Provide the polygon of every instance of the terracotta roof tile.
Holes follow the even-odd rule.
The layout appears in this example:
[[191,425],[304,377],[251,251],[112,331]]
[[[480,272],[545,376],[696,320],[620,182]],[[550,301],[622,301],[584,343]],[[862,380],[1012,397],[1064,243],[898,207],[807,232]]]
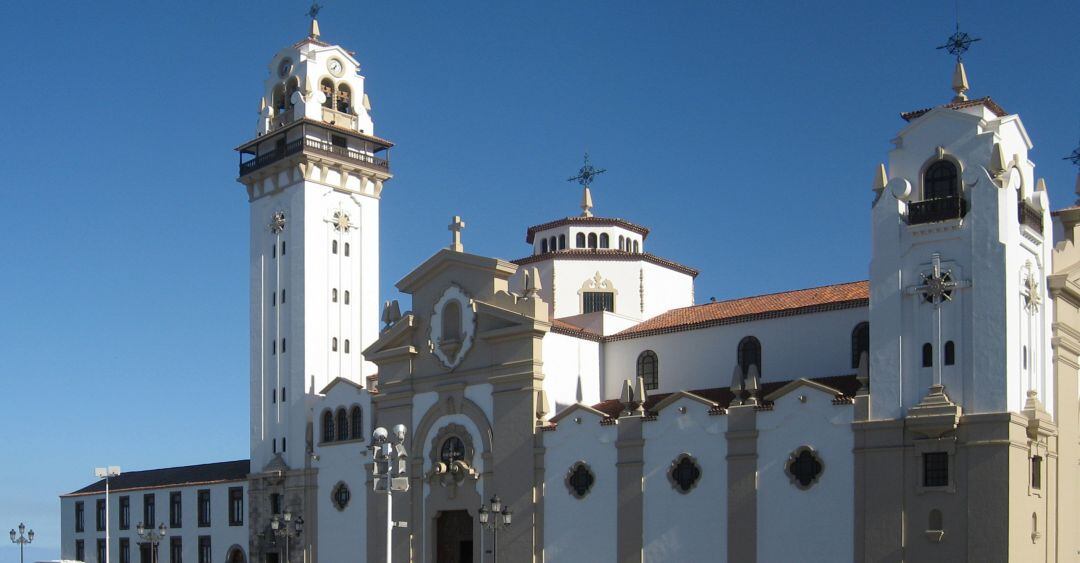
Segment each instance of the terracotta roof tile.
[[[983,105],[998,117],[1002,117],[1009,114],[989,97],[980,98],[958,102],[953,102],[939,106],[948,109],[961,109]],[[901,113],[901,117],[905,120],[910,122],[927,113],[935,108],[926,108],[924,109]]]
[[[854,374],[850,375],[830,376],[808,379],[840,391],[840,395],[834,400],[834,404],[848,404],[850,398],[854,396],[860,386]],[[722,408],[726,408],[734,397],[728,386],[688,391],[691,393],[718,404]],[[610,399],[592,406],[612,419],[618,417],[622,409],[622,403],[617,399]],[[645,411],[650,417],[655,415],[654,406],[670,395],[670,393],[649,395],[645,403]],[[760,397],[764,397],[785,386],[794,380],[761,383]],[[762,407],[770,407],[772,403],[764,403]]]
[[551,321],[552,327],[551,332],[572,336],[579,338],[595,341],[602,341],[601,335],[560,319],[554,319]]
[[618,226],[626,229],[641,235],[643,239],[647,237],[650,232],[648,228],[630,222],[620,218],[612,218],[594,217],[571,216],[546,223],[529,227],[527,231],[526,242],[532,244],[536,233],[542,231],[561,226],[572,224],[611,226]]
[[709,303],[671,310],[611,336],[606,340],[618,340],[755,320],[842,309],[869,306],[869,286],[867,281],[853,282]]
[[672,269],[696,278],[699,273],[697,269],[647,253],[637,253],[614,249],[567,249],[553,252],[533,255],[511,261],[519,266],[549,259],[590,260],[632,261],[641,260]]

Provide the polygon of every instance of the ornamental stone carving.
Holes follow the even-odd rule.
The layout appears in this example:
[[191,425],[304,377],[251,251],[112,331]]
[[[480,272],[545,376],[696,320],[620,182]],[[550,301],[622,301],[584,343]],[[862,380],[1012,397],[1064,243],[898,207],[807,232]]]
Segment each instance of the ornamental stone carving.
[[453,370],[460,364],[472,346],[476,330],[476,315],[474,303],[461,287],[451,284],[434,305],[429,324],[429,346],[431,351],[447,369]]
[[448,424],[440,429],[432,441],[429,453],[431,468],[424,478],[431,484],[450,488],[450,497],[455,498],[458,487],[468,480],[478,480],[479,474],[471,464],[475,456],[475,448],[471,435],[465,427],[459,424]]

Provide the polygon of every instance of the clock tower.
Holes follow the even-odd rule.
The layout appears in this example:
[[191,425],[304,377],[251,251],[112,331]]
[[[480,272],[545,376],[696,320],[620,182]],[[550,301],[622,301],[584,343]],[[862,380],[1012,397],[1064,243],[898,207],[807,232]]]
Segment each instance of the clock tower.
[[[338,377],[362,385],[374,369],[360,354],[378,335],[379,201],[385,182],[391,178],[388,155],[392,143],[376,136],[359,62],[350,51],[323,41],[313,16],[309,36],[281,50],[270,61],[254,138],[240,146],[239,182],[245,186],[250,203],[250,348],[251,450],[250,519],[252,560],[262,561],[275,552],[283,560],[299,560],[302,555],[286,556],[267,531],[271,516],[283,512],[302,515],[312,538],[317,529],[311,405],[317,393]],[[289,551],[303,551],[300,544]]]

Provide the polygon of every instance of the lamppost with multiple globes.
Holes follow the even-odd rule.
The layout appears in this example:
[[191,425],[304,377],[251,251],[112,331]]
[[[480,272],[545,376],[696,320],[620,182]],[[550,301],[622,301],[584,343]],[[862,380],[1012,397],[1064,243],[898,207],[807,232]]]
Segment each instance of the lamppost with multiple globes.
[[289,542],[290,538],[297,537],[303,532],[304,519],[298,515],[294,520],[291,512],[286,511],[279,516],[275,514],[272,518],[270,523],[272,531],[274,535],[285,539],[285,563],[289,563],[290,559]]
[[26,527],[24,523],[20,523],[18,527],[18,534],[16,534],[16,530],[12,529],[9,534],[11,541],[19,545],[20,547],[20,563],[23,563],[25,545],[30,543],[33,541],[35,534],[32,529],[26,534]]
[[103,467],[95,468],[95,476],[99,478],[104,478],[105,482],[105,563],[110,563],[110,547],[109,500],[109,481],[111,477],[115,477],[120,475],[121,471],[119,466],[109,466]]
[[499,530],[510,526],[512,522],[512,513],[508,506],[503,505],[498,495],[494,495],[490,500],[488,505],[481,505],[478,513],[479,517],[479,521],[483,529],[491,530],[493,534],[493,562],[497,563],[498,534]]
[[407,527],[407,522],[394,522],[392,511],[392,494],[409,491],[409,478],[407,472],[408,455],[404,445],[407,430],[403,424],[394,425],[392,434],[382,427],[375,429],[371,448],[373,456],[373,466],[372,470],[374,491],[386,495],[386,562],[392,563],[392,532],[395,527]]
[[157,548],[159,543],[166,535],[168,529],[164,522],[160,523],[157,528],[146,528],[142,522],[138,522],[136,529],[137,534],[144,544],[148,544],[151,552],[151,563],[157,563]]

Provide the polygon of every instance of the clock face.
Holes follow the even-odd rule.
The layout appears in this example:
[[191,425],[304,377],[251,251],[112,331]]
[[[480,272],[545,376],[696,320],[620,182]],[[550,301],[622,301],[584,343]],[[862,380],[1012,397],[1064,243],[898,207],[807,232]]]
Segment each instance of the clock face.
[[279,76],[284,77],[291,73],[293,68],[293,62],[289,59],[283,59],[280,64],[278,70]]
[[335,59],[331,59],[328,63],[328,68],[330,72],[336,76],[341,76],[343,70],[343,66],[340,60]]

